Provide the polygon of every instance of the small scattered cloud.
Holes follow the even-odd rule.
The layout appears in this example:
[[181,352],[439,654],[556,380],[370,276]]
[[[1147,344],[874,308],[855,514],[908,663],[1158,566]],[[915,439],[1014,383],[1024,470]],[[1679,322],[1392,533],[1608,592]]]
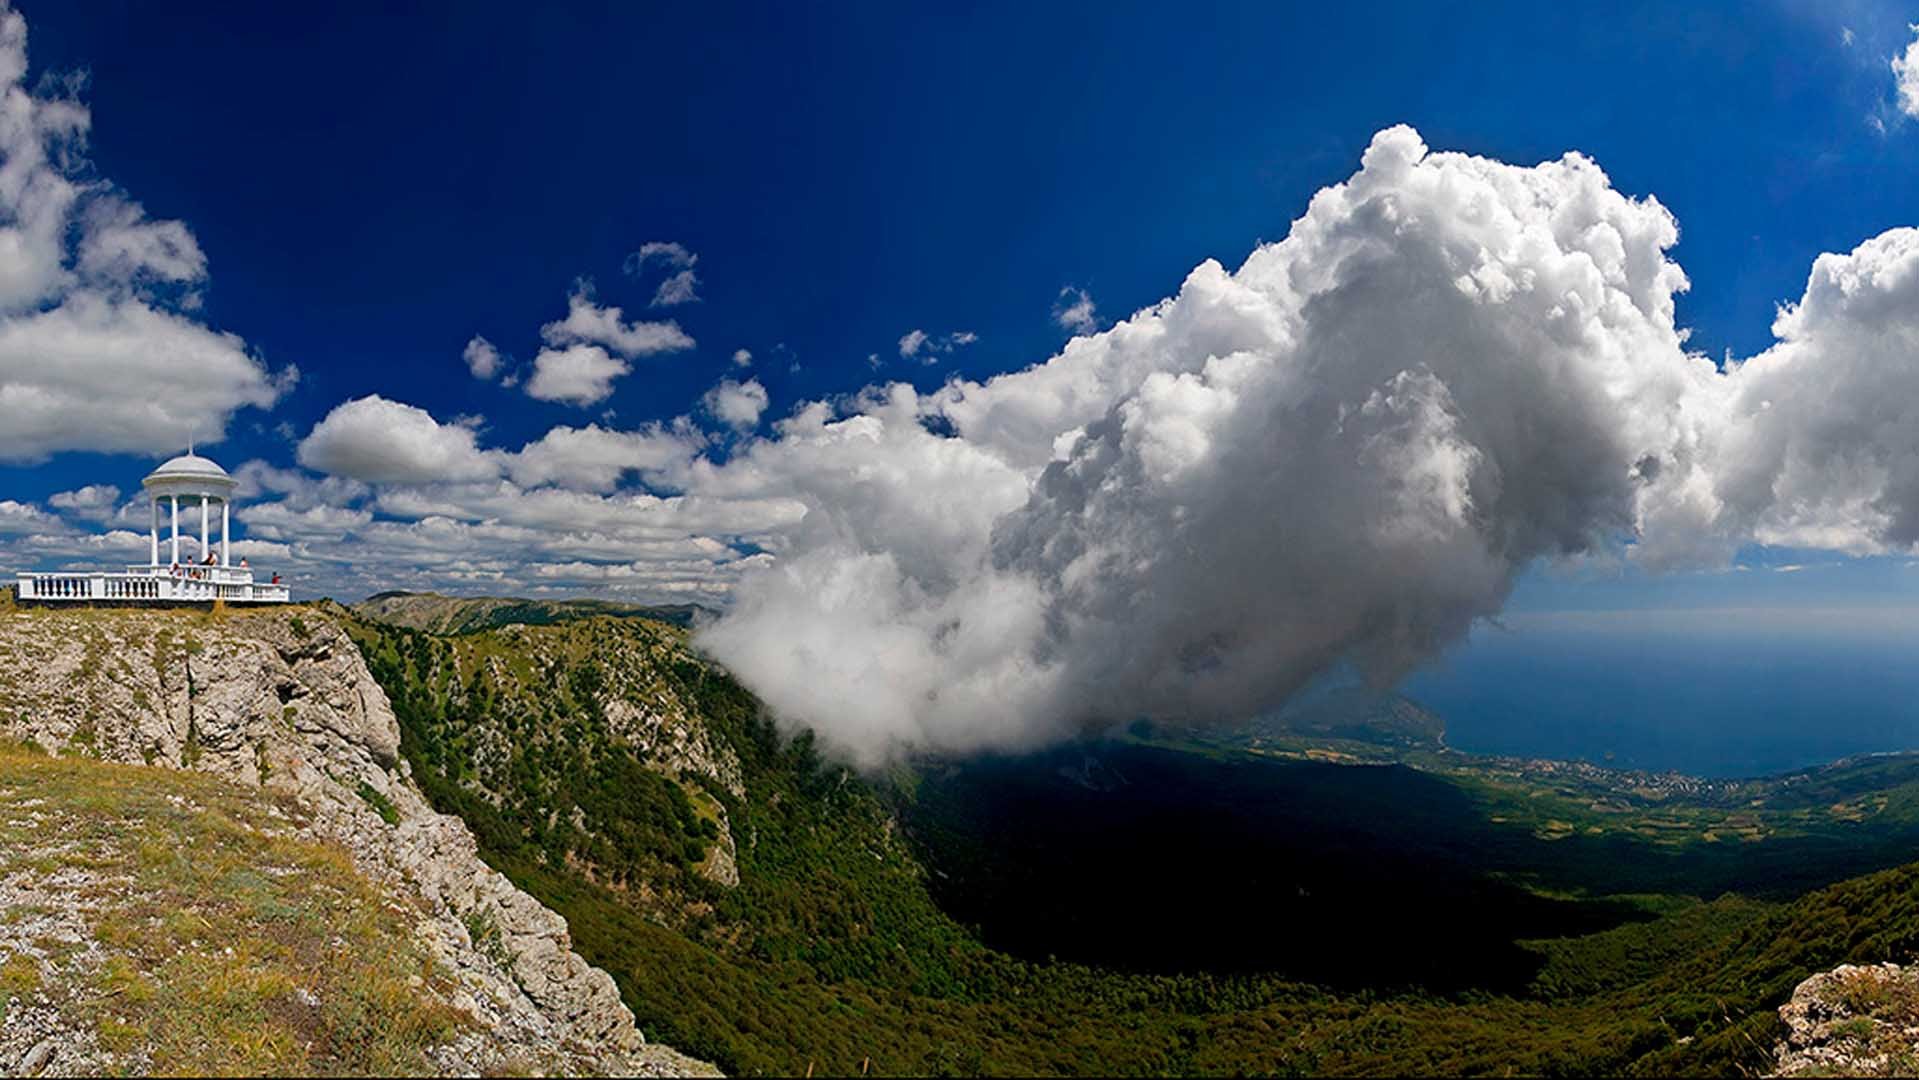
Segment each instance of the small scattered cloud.
[[584,407],[599,403],[611,395],[613,381],[630,373],[631,366],[596,344],[576,344],[569,347],[544,349],[535,357],[533,374],[526,384],[526,393],[535,399],[567,403]]
[[624,264],[624,271],[629,274],[638,274],[651,264],[663,265],[673,269],[687,269],[697,264],[698,256],[679,243],[654,241],[643,244],[638,250],[628,255]]
[[503,357],[497,348],[484,337],[476,334],[467,343],[462,354],[472,376],[478,379],[492,381],[503,367]]
[[1052,318],[1057,325],[1077,335],[1090,334],[1096,330],[1098,323],[1097,312],[1093,299],[1086,290],[1071,285],[1061,289],[1053,307]]
[[676,272],[665,280],[658,287],[650,304],[654,307],[671,306],[698,301],[700,298],[697,294],[698,278],[692,269]]
[[758,425],[761,416],[769,404],[769,394],[755,378],[742,383],[731,379],[724,379],[705,394],[702,403],[708,414],[739,432],[749,431]]
[[588,288],[579,287],[569,297],[569,309],[566,318],[543,325],[540,337],[550,346],[597,345],[628,359],[643,356],[692,349],[696,343],[674,320],[624,322],[622,308],[595,304]]
[[904,335],[898,340],[898,353],[901,358],[916,358],[929,365],[937,362],[939,356],[952,353],[958,348],[972,344],[978,340],[977,334],[969,331],[958,331],[937,337],[929,335],[925,330],[915,328]]
[[732,357],[733,364],[738,367],[750,367],[753,362],[753,355],[747,348],[739,348],[734,353]]
[[1840,32],[1842,46],[1850,48],[1856,41],[1856,35],[1852,28],[1848,26],[1842,26]]
[[673,306],[698,301],[697,289],[699,282],[695,269],[699,257],[678,242],[648,242],[627,257],[623,268],[627,274],[638,276],[651,266],[661,266],[672,272],[658,286],[650,305],[654,307]]

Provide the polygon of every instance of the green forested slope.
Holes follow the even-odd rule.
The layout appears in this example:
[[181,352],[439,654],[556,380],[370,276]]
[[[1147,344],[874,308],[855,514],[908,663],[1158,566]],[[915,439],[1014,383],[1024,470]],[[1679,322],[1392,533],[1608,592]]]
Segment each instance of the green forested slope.
[[[1466,905],[1432,906],[1422,880],[1384,880],[1365,918],[1325,924],[1333,955],[1350,942],[1351,969],[1311,982],[1283,973],[1132,973],[993,950],[934,901],[951,883],[923,868],[929,853],[944,858],[971,842],[990,861],[994,846],[939,813],[942,772],[930,768],[875,784],[824,762],[809,739],[779,736],[748,692],[691,653],[678,629],[642,620],[589,619],[560,625],[442,637],[362,619],[352,629],[403,722],[403,751],[432,799],[472,823],[488,858],[568,918],[582,954],[613,972],[647,1032],[736,1073],[1004,1073],[1726,1073],[1763,1066],[1778,1027],[1772,1012],[1799,978],[1847,959],[1907,959],[1919,942],[1919,870],[1904,867],[1781,902],[1637,898],[1635,918],[1604,931],[1510,945],[1523,967],[1501,966],[1499,980],[1452,979],[1440,990],[1397,976],[1373,980],[1395,953],[1502,927]],[[1141,937],[1219,915],[1203,890],[1183,895],[1178,883],[1205,877],[1177,839],[1133,854],[1163,906],[1130,926]],[[661,748],[694,729],[738,769],[738,792]],[[1237,903],[1225,930],[1263,941],[1289,909]],[[713,822],[724,821],[736,845],[739,885],[729,888],[700,871],[720,841]],[[622,701],[639,702],[661,725],[638,746],[606,720]],[[1484,814],[1483,797],[1421,794],[1420,813]],[[1466,880],[1473,868],[1470,842],[1429,852]],[[1383,773],[1366,789],[1387,800],[1403,785]],[[1579,911],[1614,903],[1597,893],[1563,899]],[[1606,850],[1606,858],[1636,857],[1629,847]]]

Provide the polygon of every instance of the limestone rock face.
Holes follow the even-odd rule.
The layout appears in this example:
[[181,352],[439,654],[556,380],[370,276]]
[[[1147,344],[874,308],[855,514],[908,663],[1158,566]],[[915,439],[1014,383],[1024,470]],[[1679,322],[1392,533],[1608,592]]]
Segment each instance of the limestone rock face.
[[1919,968],[1885,963],[1865,966],[1844,965],[1802,981],[1779,1013],[1788,1034],[1776,1050],[1775,1076],[1911,1076],[1919,1072]]
[[669,770],[708,777],[739,799],[746,797],[740,762],[730,749],[715,742],[703,726],[687,722],[685,717],[665,708],[649,708],[606,693],[600,700],[611,730],[621,738],[645,750]]
[[309,830],[346,848],[361,872],[384,886],[421,895],[431,915],[417,928],[421,939],[462,988],[453,1003],[478,1018],[490,1035],[448,1050],[450,1071],[489,1070],[540,1062],[540,1071],[657,1075],[715,1074],[714,1069],[663,1047],[646,1045],[612,979],[574,954],[565,921],[480,860],[475,839],[459,819],[432,811],[399,755],[399,726],[386,697],[348,635],[328,617],[309,608],[212,614],[166,611],[23,611],[0,614],[0,737],[30,740],[55,753],[90,753],[107,760],[207,771],[243,784],[260,784],[292,795],[313,814]]

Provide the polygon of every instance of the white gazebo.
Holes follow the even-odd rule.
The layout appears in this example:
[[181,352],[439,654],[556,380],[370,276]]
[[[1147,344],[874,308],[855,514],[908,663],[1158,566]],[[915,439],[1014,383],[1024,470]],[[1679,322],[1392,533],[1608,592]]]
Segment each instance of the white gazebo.
[[[189,451],[164,463],[141,482],[150,500],[150,561],[146,566],[130,566],[125,573],[96,572],[20,573],[17,597],[25,601],[120,601],[280,603],[290,601],[290,589],[276,579],[266,584],[255,583],[251,568],[231,566],[230,515],[231,494],[237,483],[218,463]],[[199,517],[197,558],[182,563],[180,518],[183,507],[190,516],[197,507]],[[210,531],[214,505],[219,508],[220,540],[217,558],[211,558]],[[170,524],[170,540],[163,559],[161,540],[161,512],[164,504]]]

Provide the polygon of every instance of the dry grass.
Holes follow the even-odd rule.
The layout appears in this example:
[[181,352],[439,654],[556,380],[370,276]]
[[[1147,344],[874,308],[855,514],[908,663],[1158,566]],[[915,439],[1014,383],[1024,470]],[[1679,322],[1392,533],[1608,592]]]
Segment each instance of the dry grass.
[[415,913],[399,907],[356,872],[343,850],[296,837],[297,810],[267,794],[196,774],[51,757],[0,746],[0,876],[85,871],[87,882],[72,899],[83,907],[105,959],[44,958],[58,973],[42,983],[40,963],[18,955],[0,960],[0,994],[26,986],[53,1000],[70,1026],[90,1025],[104,1050],[147,1057],[152,1072],[201,1075],[414,1073],[428,1069],[423,1052],[473,1022],[426,991],[438,977],[411,938]]
[[1854,1016],[1887,1019],[1897,1018],[1905,1023],[1919,1017],[1919,989],[1910,977],[1888,977],[1876,968],[1859,968],[1835,979],[1827,997]]

